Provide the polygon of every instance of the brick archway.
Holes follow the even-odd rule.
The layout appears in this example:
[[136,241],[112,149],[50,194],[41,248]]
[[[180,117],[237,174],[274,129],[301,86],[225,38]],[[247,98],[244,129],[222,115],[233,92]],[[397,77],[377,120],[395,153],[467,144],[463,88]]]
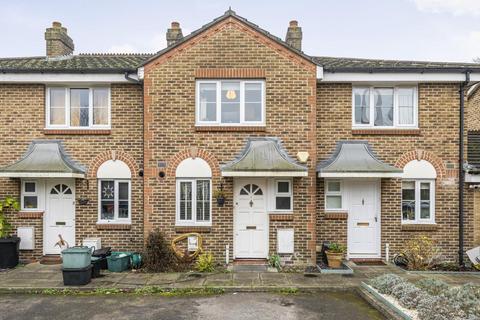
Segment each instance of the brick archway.
[[95,157],[95,159],[90,163],[88,175],[91,178],[96,178],[98,169],[103,163],[109,160],[120,160],[126,163],[128,167],[129,167],[133,178],[138,172],[139,168],[136,163],[133,157],[127,153],[123,151],[110,150],[101,153]]
[[187,150],[181,151],[172,156],[168,162],[166,173],[169,178],[175,178],[176,169],[181,162],[186,159],[193,157],[197,157],[202,159],[206,161],[210,167],[212,171],[212,177],[216,177],[220,175],[220,168],[218,163],[214,155],[208,151],[202,149],[198,149],[194,147]]
[[425,160],[431,163],[435,169],[437,173],[437,179],[443,179],[446,175],[446,168],[441,158],[440,158],[433,153],[432,152],[420,149],[416,149],[403,154],[396,162],[395,166],[399,168],[404,168],[407,163],[414,160]]

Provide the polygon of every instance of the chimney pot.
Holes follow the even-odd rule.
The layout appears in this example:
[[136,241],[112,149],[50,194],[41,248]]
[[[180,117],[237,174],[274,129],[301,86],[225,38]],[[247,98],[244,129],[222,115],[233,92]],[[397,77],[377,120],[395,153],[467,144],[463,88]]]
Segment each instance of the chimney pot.
[[46,47],[46,53],[47,57],[54,57],[73,54],[74,50],[74,45],[73,40],[69,37],[67,32],[67,28],[63,27],[60,22],[56,21],[52,23],[52,27],[46,29],[45,33]]
[[171,24],[171,28],[168,29],[166,34],[167,46],[169,46],[173,45],[178,42],[183,38],[182,29],[180,28],[180,24],[177,22],[172,22]]
[[297,50],[301,51],[302,45],[302,28],[298,26],[298,21],[294,20],[293,20],[291,21],[290,21],[285,40],[286,43]]

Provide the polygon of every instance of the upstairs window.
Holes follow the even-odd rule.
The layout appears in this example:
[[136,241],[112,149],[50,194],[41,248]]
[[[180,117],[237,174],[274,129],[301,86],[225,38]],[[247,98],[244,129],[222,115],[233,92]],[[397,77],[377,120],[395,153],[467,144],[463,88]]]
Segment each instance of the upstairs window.
[[110,127],[110,89],[102,87],[86,88],[76,88],[52,87],[47,89],[47,97],[46,120],[47,128],[59,128],[86,129],[90,128],[99,129]]
[[264,125],[265,121],[265,98],[264,89],[265,85],[264,81],[214,80],[197,81],[196,114],[196,125]]
[[417,87],[382,87],[366,86],[364,87],[353,87],[353,127],[363,128],[367,127],[378,128],[414,128],[418,126],[418,119]]

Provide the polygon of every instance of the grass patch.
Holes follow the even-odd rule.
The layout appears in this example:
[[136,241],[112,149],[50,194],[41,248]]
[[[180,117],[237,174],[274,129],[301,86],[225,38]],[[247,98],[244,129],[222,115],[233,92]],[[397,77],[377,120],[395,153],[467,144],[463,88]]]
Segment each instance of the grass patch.
[[208,287],[204,288],[176,288],[170,289],[154,286],[145,286],[130,290],[124,290],[116,288],[98,288],[91,290],[56,289],[47,289],[27,292],[31,294],[40,294],[54,296],[81,296],[104,295],[119,295],[119,294],[136,296],[135,295],[145,296],[148,295],[157,295],[167,297],[196,296],[202,296],[219,295],[225,293],[225,290],[221,288]]
[[286,288],[282,288],[278,289],[278,293],[286,295],[292,295],[300,293],[298,288],[290,287],[284,287]]

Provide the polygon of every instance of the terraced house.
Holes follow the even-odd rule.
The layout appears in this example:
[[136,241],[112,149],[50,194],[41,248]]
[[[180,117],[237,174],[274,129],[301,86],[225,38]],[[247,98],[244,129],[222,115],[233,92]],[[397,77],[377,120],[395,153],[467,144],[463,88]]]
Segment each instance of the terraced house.
[[463,96],[473,82],[480,80],[480,65],[473,64],[353,59],[313,56],[302,52],[302,31],[296,21],[291,21],[284,41],[230,11],[185,37],[175,21],[167,31],[168,46],[155,54],[74,54],[74,43],[58,21],[45,31],[46,56],[0,59],[0,103],[3,117],[0,139],[0,196],[13,195],[21,199],[22,210],[9,215],[20,235],[23,258],[35,259],[60,253],[56,244],[61,237],[71,245],[81,243],[84,238],[101,238],[102,245],[122,250],[140,250],[149,231],[158,228],[170,238],[194,231],[202,235],[204,249],[213,252],[217,259],[264,259],[274,252],[295,263],[314,263],[324,240],[348,244],[348,259],[378,259],[399,252],[405,240],[420,233],[436,239],[447,259],[455,260],[474,245],[474,236],[480,229],[474,207],[474,180],[463,184],[463,110],[470,108]]

